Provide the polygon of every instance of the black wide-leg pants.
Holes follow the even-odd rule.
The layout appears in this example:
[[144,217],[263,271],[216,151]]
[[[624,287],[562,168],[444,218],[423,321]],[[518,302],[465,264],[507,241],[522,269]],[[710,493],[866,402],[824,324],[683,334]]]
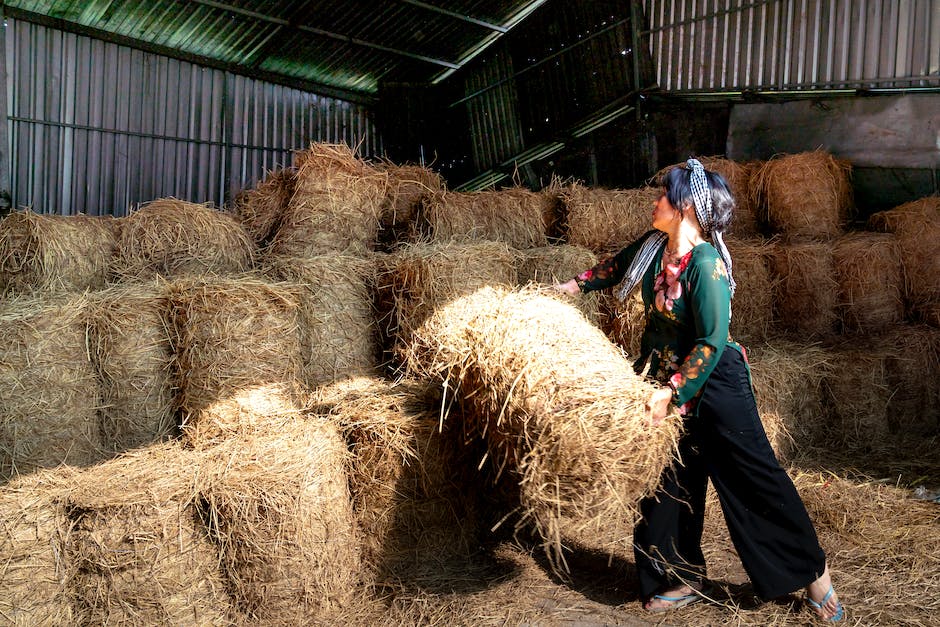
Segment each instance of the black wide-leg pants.
[[665,471],[659,491],[640,503],[641,519],[634,531],[634,548],[642,598],[646,598],[683,582],[701,582],[707,569],[701,547],[707,482],[709,477],[714,485],[735,548],[758,596],[766,600],[783,596],[808,585],[824,573],[825,556],[805,508],[794,485],[777,460],[761,424],[743,356],[737,349],[727,347],[702,390],[697,416],[686,419],[686,429],[679,444],[680,461]]

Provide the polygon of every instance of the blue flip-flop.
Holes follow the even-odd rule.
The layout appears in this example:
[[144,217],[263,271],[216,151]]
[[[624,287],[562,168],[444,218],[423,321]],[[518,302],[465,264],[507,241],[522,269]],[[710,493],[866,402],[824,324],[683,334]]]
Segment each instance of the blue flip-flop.
[[[814,610],[821,610],[834,593],[834,588],[831,584],[829,590],[820,602],[813,601],[809,596],[806,597],[806,601]],[[821,619],[830,622],[841,622],[845,617],[845,612],[841,602],[837,602],[837,608],[833,616],[827,619]]]
[[703,587],[703,590],[693,590],[690,594],[679,596],[669,596],[656,594],[651,598],[667,601],[670,605],[659,608],[645,608],[648,612],[655,613],[659,613],[666,612],[681,608],[700,601],[711,591]]

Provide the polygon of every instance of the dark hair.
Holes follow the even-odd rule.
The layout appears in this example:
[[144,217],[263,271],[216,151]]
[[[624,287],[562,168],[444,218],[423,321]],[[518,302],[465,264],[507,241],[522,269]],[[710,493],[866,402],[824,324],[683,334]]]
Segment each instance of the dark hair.
[[[706,170],[705,173],[711,194],[714,230],[725,231],[730,223],[735,202],[727,182],[724,177],[716,172]],[[670,169],[661,179],[661,185],[665,188],[667,198],[672,205],[678,209],[682,209],[687,205],[693,203],[692,191],[690,181],[692,171],[683,166],[677,166]]]

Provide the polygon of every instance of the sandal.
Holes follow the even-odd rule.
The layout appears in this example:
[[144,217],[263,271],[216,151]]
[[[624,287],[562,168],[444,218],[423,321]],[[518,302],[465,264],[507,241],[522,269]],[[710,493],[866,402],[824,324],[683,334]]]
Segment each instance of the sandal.
[[653,595],[650,600],[657,599],[670,603],[670,605],[656,608],[647,607],[648,602],[644,605],[644,609],[649,612],[654,613],[661,613],[675,610],[700,601],[710,593],[710,588],[704,587],[700,590],[694,590],[688,594],[679,596]]
[[[817,602],[807,596],[806,599],[807,604],[814,610],[821,610],[834,593],[834,588],[831,584],[828,591],[821,601]],[[820,617],[820,619],[829,622],[841,622],[845,617],[845,613],[844,608],[841,602],[837,602],[837,607],[835,613],[831,617],[827,619]],[[818,612],[814,612],[818,615]]]

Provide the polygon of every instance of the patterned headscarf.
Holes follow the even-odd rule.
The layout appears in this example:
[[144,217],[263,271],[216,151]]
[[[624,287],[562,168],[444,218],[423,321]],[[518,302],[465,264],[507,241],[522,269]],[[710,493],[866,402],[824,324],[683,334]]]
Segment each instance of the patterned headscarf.
[[726,267],[732,298],[737,287],[732,275],[732,263],[731,256],[723,240],[722,234],[720,229],[715,228],[711,193],[704,167],[698,159],[690,158],[686,164],[686,169],[690,170],[690,183],[695,213],[698,221],[704,232],[706,238],[710,238]]

